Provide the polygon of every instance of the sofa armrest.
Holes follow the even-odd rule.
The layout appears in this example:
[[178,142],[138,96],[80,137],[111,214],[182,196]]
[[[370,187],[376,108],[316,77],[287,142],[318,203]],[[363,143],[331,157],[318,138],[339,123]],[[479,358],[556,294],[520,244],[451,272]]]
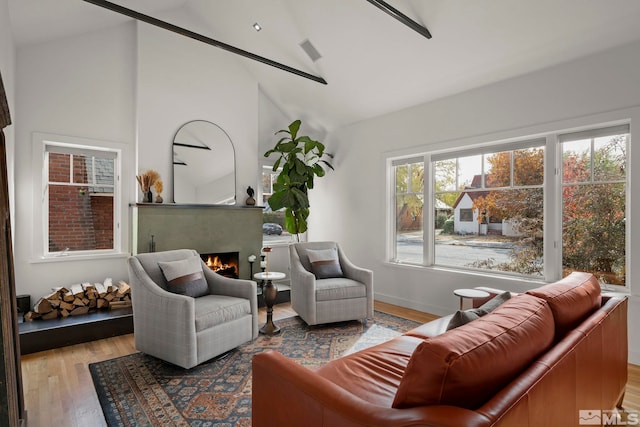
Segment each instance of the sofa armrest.
[[304,319],[314,322],[316,318],[316,302],[315,298],[316,290],[316,279],[314,274],[305,269],[299,257],[298,251],[296,250],[295,245],[290,245],[290,272],[291,300],[292,308]]
[[164,357],[169,361],[176,363],[172,357],[173,346],[179,346],[185,348],[192,348],[196,342],[195,324],[193,320],[195,315],[194,298],[169,292],[156,285],[147,274],[137,258],[131,257],[129,261],[129,274],[131,283],[136,347],[141,351],[152,353],[158,357]]
[[280,425],[308,427],[351,426],[415,426],[419,425],[432,426],[462,426],[475,427],[488,425],[488,418],[473,411],[455,407],[435,406],[400,409],[389,408],[369,403],[294,361],[274,351],[267,351],[254,356],[252,364],[252,426],[257,427]]
[[231,296],[240,298],[251,299],[257,295],[257,285],[255,281],[251,280],[229,278],[216,273],[207,268],[202,267],[208,285],[210,294],[223,295]]
[[252,335],[255,340],[259,333],[258,322],[257,286],[255,281],[250,280],[229,278],[216,273],[212,271],[204,264],[203,270],[209,289],[209,294],[232,296],[234,297],[248,299],[250,303],[250,308],[253,318]]

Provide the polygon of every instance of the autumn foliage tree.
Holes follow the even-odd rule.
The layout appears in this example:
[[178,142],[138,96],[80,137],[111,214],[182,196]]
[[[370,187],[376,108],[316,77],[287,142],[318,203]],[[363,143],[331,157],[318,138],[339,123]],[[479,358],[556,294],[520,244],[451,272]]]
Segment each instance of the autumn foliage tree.
[[563,234],[563,266],[567,269],[593,272],[606,282],[621,285],[625,284],[625,200],[626,136],[616,136],[601,144],[593,152],[593,160],[588,153],[567,152],[563,157]]

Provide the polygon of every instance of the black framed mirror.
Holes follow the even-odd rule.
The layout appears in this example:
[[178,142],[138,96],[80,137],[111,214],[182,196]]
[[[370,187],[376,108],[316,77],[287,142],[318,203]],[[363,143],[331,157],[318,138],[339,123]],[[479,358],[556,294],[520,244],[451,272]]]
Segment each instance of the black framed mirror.
[[174,202],[184,204],[220,204],[231,205],[236,203],[235,184],[235,152],[232,141],[226,132],[219,126],[211,122],[203,120],[193,120],[182,125],[175,134],[172,147],[173,151],[173,186]]

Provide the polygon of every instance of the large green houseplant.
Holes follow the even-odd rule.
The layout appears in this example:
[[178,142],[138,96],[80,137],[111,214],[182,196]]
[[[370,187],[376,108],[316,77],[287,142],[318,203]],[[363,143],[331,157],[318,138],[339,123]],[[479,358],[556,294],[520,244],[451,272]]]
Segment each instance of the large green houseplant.
[[274,148],[266,152],[263,156],[268,157],[272,154],[276,153],[280,157],[274,162],[273,171],[275,172],[282,167],[273,186],[273,193],[267,202],[274,212],[285,207],[285,227],[288,232],[295,234],[299,242],[299,234],[307,231],[307,221],[310,211],[310,206],[307,192],[314,187],[314,177],[321,177],[326,174],[323,165],[333,170],[333,166],[323,157],[332,158],[331,154],[325,152],[325,145],[305,135],[298,135],[301,124],[301,120],[295,120],[285,129],[279,130],[275,134],[286,134],[276,144]]

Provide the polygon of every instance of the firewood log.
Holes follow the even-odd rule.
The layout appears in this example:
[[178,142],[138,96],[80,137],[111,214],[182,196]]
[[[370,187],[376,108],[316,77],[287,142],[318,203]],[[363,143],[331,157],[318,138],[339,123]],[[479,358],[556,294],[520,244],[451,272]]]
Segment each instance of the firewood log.
[[49,320],[54,319],[58,317],[58,312],[57,310],[53,310],[43,315],[42,314],[42,319],[45,320]]
[[59,292],[55,291],[50,294],[46,296],[42,297],[50,301],[60,300]]
[[113,283],[111,278],[106,278],[103,283],[103,285],[105,288],[107,293],[109,293],[113,292]]
[[43,314],[48,313],[52,311],[52,307],[50,301],[45,298],[40,298],[33,307],[33,311],[39,314]]
[[118,286],[118,290],[116,296],[120,298],[121,298],[130,293],[130,287],[127,283],[123,281],[119,281]]
[[97,292],[99,296],[99,298],[104,298],[107,292],[106,288],[103,284],[99,283],[95,283],[94,285]]
[[74,284],[72,285],[71,286],[71,291],[73,295],[77,297],[81,295],[83,296],[84,294],[84,290],[82,285],[80,284]]
[[109,308],[112,309],[116,309],[130,307],[131,305],[131,303],[127,301],[114,301],[109,304]]
[[24,320],[28,322],[32,321],[41,317],[41,315],[33,311],[28,311],[24,316]]
[[60,308],[62,310],[72,311],[75,307],[73,304],[65,301],[63,301],[62,303],[61,301]]
[[72,316],[87,314],[89,310],[89,307],[86,307],[82,306],[76,308],[72,311],[70,313],[71,317]]

